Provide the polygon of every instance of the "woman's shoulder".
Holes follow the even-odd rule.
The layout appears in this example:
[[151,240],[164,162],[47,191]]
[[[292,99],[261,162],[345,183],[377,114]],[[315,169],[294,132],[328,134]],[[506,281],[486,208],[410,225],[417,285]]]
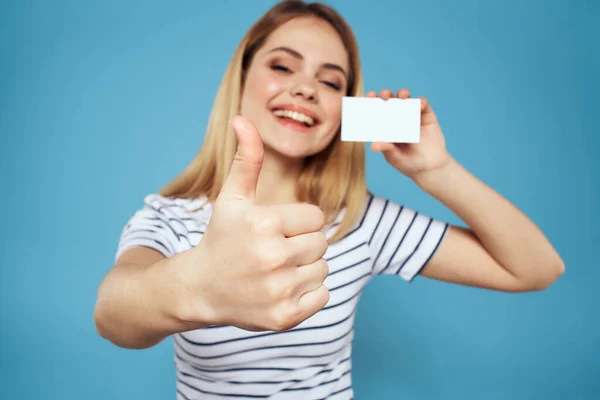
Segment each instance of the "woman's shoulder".
[[378,216],[379,212],[388,209],[394,209],[398,210],[404,206],[390,198],[375,194],[371,192],[368,192],[365,201],[362,213],[362,218],[372,218]]
[[179,252],[189,249],[198,243],[207,227],[211,214],[212,207],[205,197],[191,198],[177,198],[164,196],[158,193],[144,195],[142,203],[132,214],[122,230],[117,250],[116,259],[128,248],[139,246],[152,248],[162,253],[165,257],[169,257]]
[[150,193],[143,197],[141,208],[136,211],[136,215],[146,216],[160,220],[170,225],[174,223],[187,226],[194,225],[206,225],[210,219],[212,212],[212,205],[205,196],[190,198],[169,197],[158,193]]
[[212,205],[205,196],[190,198],[167,197],[158,193],[151,193],[143,196],[143,207],[152,209],[158,212],[177,214],[186,214],[211,211],[212,209]]
[[401,204],[399,204],[390,198],[375,194],[372,192],[368,192],[366,196],[366,201],[367,207],[373,205],[382,205],[386,203],[391,203],[399,206]]
[[[379,212],[384,208],[399,208],[401,206],[391,200],[381,196],[376,195],[369,191],[366,194],[363,200],[361,208],[353,217],[353,223],[349,230],[342,240],[344,240],[353,234],[359,231],[365,232],[365,227],[372,225],[372,220],[379,217]],[[346,217],[347,210],[344,206],[326,228],[327,236],[332,236],[336,233],[338,228]]]
[[[360,231],[371,237],[375,231],[390,229],[400,226],[408,228],[412,226],[414,222],[418,220],[417,226],[423,221],[429,221],[433,219],[425,214],[401,202],[397,201],[390,197],[383,196],[368,192],[365,198],[362,209],[355,220],[352,232]],[[337,219],[336,223],[338,224],[344,214],[341,214]]]

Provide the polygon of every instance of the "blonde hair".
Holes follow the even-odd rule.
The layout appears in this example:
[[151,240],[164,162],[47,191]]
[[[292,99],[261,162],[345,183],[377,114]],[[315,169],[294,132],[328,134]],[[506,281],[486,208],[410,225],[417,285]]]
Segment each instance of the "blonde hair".
[[[357,42],[350,27],[336,11],[327,5],[316,3],[306,3],[300,0],[287,0],[276,4],[251,27],[238,46],[230,62],[219,87],[209,118],[203,145],[186,169],[160,191],[161,195],[174,198],[195,198],[206,195],[208,202],[214,202],[227,177],[237,146],[237,137],[228,123],[239,111],[241,95],[246,73],[254,55],[273,31],[286,22],[297,17],[316,17],[328,22],[339,34],[348,52],[350,65],[346,96],[362,96],[364,90]],[[308,157],[297,184],[297,196],[300,201],[318,205],[323,211],[329,224],[343,213],[335,234],[330,238],[330,243],[338,241],[348,233],[361,214],[367,194],[365,171],[365,148],[363,143],[341,141],[340,129],[329,145],[319,153]]]

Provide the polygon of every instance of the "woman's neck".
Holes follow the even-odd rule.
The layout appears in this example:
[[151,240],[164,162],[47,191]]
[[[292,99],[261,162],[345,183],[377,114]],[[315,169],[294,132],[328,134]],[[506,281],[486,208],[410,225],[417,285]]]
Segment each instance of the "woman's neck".
[[262,205],[287,204],[298,202],[296,191],[297,182],[303,166],[303,160],[296,160],[283,157],[278,154],[274,154],[265,148],[263,164],[260,176],[257,184],[256,197],[257,203]]

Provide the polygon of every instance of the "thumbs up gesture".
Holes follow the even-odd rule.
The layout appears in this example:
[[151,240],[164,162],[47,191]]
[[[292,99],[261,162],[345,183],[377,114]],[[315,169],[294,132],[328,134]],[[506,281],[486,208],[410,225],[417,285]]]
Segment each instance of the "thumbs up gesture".
[[297,204],[268,206],[256,204],[255,193],[264,155],[262,140],[256,128],[245,118],[237,116],[231,122],[238,139],[238,148],[228,177],[214,205],[210,223],[196,250],[201,254],[192,268],[196,268],[194,289],[202,298],[206,309],[210,310],[211,322],[216,325],[232,325],[248,330],[287,330],[299,324],[323,308],[329,299],[329,291],[323,284],[328,272],[328,266],[323,257],[329,245],[322,231],[325,217],[318,207],[307,204]]

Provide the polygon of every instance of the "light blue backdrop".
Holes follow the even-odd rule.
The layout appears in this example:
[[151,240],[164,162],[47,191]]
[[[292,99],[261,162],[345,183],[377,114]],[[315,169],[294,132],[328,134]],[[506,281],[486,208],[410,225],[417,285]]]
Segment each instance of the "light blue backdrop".
[[[600,338],[597,286],[600,276],[598,253],[599,136],[598,121],[600,7],[591,1],[514,0],[501,2],[463,1],[337,1],[330,1],[348,18],[360,39],[367,89],[408,87],[414,94],[428,96],[439,116],[452,154],[466,167],[510,199],[542,227],[565,260],[568,272],[546,292],[515,295],[489,292],[419,279],[409,286],[397,278],[378,278],[368,286],[359,306],[353,368],[357,399],[588,399],[600,397]],[[236,44],[247,29],[274,1],[37,1],[0,3],[0,112],[2,193],[0,197],[2,216],[0,355],[0,399],[164,399],[175,398],[171,340],[146,351],[121,350],[98,337],[92,321],[97,285],[111,266],[120,230],[146,194],[155,191],[184,167],[197,151],[217,86]],[[389,167],[379,154],[368,153],[368,182],[374,192],[452,222],[459,222],[450,212]]]

